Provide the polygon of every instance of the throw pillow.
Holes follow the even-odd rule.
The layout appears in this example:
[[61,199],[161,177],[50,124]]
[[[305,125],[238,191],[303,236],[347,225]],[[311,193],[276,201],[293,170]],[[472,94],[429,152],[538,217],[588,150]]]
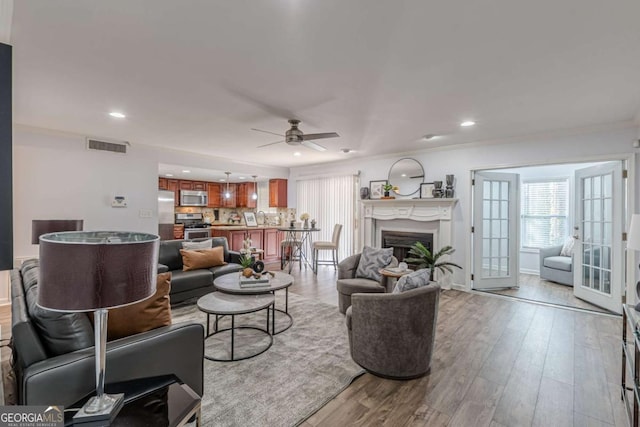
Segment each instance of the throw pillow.
[[405,275],[400,278],[397,282],[394,288],[393,293],[399,293],[425,286],[430,285],[430,271],[427,269],[421,269]]
[[182,242],[182,248],[186,250],[192,250],[207,249],[212,248],[212,239],[208,239],[202,241],[196,242],[192,242],[186,241]]
[[575,240],[573,236],[569,236],[565,241],[561,250],[560,255],[560,256],[564,256],[571,257],[573,254],[573,250],[575,242]]
[[382,278],[379,270],[389,265],[391,262],[393,254],[393,248],[388,248],[378,249],[366,246],[363,249],[357,269],[355,277],[360,278],[366,278],[380,282]]
[[171,287],[171,272],[158,274],[157,279],[157,286],[156,293],[151,297],[140,302],[122,307],[109,310],[108,319],[107,332],[108,340],[113,340],[132,335],[144,332],[164,326],[171,326],[171,314],[170,299],[169,295]]
[[188,271],[192,270],[209,268],[227,264],[224,260],[224,248],[220,246],[210,249],[188,250],[181,249],[180,251],[183,261],[183,271]]

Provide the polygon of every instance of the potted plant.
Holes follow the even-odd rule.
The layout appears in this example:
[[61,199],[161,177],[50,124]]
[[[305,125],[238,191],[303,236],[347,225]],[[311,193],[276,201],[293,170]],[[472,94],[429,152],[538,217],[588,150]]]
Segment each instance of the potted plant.
[[240,273],[245,277],[250,277],[253,275],[253,271],[252,267],[254,263],[254,259],[251,255],[251,254],[247,252],[248,253],[243,253],[239,259],[239,261],[243,269]]
[[394,192],[399,190],[399,188],[388,183],[383,185],[384,197],[390,198],[390,191],[392,191],[393,189]]
[[416,242],[411,247],[408,253],[411,256],[406,258],[403,261],[409,264],[415,265],[417,269],[421,269],[425,268],[429,270],[431,279],[434,280],[434,272],[439,271],[442,275],[446,272],[453,273],[453,267],[461,269],[462,267],[452,262],[439,260],[440,258],[446,255],[450,255],[456,251],[450,246],[446,246],[439,250],[437,253],[433,254],[420,242]]

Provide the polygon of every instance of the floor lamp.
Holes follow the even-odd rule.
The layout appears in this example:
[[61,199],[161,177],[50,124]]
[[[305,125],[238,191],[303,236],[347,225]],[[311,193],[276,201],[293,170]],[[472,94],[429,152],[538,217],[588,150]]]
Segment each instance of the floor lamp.
[[[627,237],[627,248],[636,251],[640,251],[640,214],[633,214],[631,220],[629,231]],[[635,307],[636,311],[640,311],[640,280],[636,284],[636,297],[638,302]]]
[[40,236],[40,268],[38,305],[46,309],[65,312],[94,312],[96,395],[85,404],[73,418],[76,425],[89,422],[108,421],[115,417],[123,404],[124,394],[110,395],[104,394],[106,345],[108,309],[134,303],[145,299],[155,294],[157,271],[156,263],[159,241],[158,235],[130,232],[74,231],[47,234]]

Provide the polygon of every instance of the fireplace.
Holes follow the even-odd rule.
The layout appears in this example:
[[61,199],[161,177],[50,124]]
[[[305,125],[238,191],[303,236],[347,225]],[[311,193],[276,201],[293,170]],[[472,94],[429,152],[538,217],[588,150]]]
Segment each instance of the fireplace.
[[381,230],[381,246],[384,248],[394,247],[393,255],[401,262],[408,256],[408,252],[412,245],[417,242],[421,242],[429,251],[433,251],[433,245],[434,235],[431,233],[425,233],[385,230]]

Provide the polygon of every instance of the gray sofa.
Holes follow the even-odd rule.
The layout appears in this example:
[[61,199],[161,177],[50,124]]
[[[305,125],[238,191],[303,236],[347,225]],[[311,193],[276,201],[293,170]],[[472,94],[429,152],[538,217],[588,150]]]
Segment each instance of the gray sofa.
[[570,286],[574,286],[573,279],[573,257],[561,256],[562,245],[560,245],[539,249],[540,274],[540,278],[546,280]]
[[440,288],[434,281],[429,285],[400,293],[358,293],[351,296],[352,306],[346,311],[346,316],[351,354],[354,361],[373,374],[387,378],[402,379],[416,378],[427,373],[430,369],[435,338]]
[[213,237],[212,240],[213,247],[222,246],[224,249],[224,260],[228,264],[207,269],[200,269],[189,271],[183,271],[183,262],[180,250],[184,241],[202,241],[208,239],[178,240],[171,240],[161,241],[159,247],[159,265],[158,272],[170,271],[172,273],[171,288],[171,304],[182,302],[191,298],[202,296],[215,290],[213,284],[214,279],[222,275],[230,273],[239,272],[242,268],[239,262],[241,256],[240,252],[230,251],[228,247],[228,243],[226,237]]
[[[93,330],[86,313],[59,313],[36,307],[39,269],[38,260],[26,260],[19,269],[11,270],[13,368],[17,384],[17,403],[23,405],[63,405],[68,407],[90,393],[95,393],[95,351],[93,345]],[[188,385],[199,395],[203,394],[204,327],[195,323],[182,323],[156,329],[106,343],[106,382],[110,383],[172,374]]]
[[[338,264],[338,279],[336,284],[338,293],[339,311],[345,315],[347,309],[351,304],[351,295],[355,293],[382,293],[387,292],[387,278],[383,276],[380,282],[374,280],[363,278],[359,278],[355,277],[358,265],[360,261],[361,254],[356,254],[346,258]],[[399,261],[393,256],[392,260],[388,267],[396,267]]]

